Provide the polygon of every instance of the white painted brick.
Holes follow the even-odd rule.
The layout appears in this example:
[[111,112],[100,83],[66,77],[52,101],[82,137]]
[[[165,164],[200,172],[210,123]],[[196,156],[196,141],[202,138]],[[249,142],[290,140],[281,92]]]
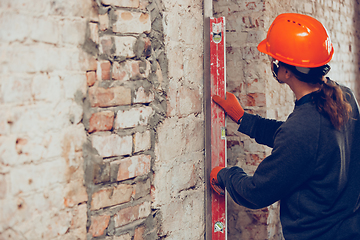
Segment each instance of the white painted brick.
[[76,94],[79,94],[79,96],[85,96],[87,88],[87,81],[86,74],[85,72],[83,73],[65,75],[63,78],[64,87],[65,93],[65,97],[69,99],[75,99]]
[[89,0],[80,0],[74,1],[68,0],[56,1],[50,2],[45,0],[46,1],[47,9],[47,13],[50,15],[73,17],[89,18],[90,20],[97,21],[98,19],[97,11],[94,10],[97,8],[93,8],[93,1]]
[[23,103],[28,102],[32,99],[30,88],[31,90],[31,76],[25,75],[9,75],[7,76],[3,76],[2,78],[1,91],[2,98],[5,103]]
[[[42,237],[45,239],[53,239],[59,236],[63,235],[67,232],[71,225],[72,215],[71,211],[65,209],[63,210],[54,209],[51,211],[47,212],[40,215],[33,215],[33,218],[29,219],[26,224],[22,225],[23,236],[27,239],[38,239]],[[56,223],[56,227],[54,227],[54,223]]]
[[105,5],[110,5],[120,7],[139,8],[139,0],[101,0],[101,2]]
[[[31,46],[27,46],[16,43],[5,49],[3,53],[7,60],[3,69],[4,71],[9,72],[22,73],[27,72],[31,73],[38,72],[48,72],[60,70],[76,71],[83,70],[85,71],[86,64],[85,60],[85,56],[81,49],[75,48],[57,48],[50,46],[47,44],[41,44],[41,43]],[[11,63],[17,63],[15,64],[9,64]]]
[[132,150],[132,136],[119,136],[115,134],[110,134],[106,135],[93,135],[92,138],[92,142],[93,146],[98,152],[100,156],[105,157],[119,156],[123,155],[127,155],[131,154]]
[[183,50],[180,45],[176,42],[171,42],[166,48],[166,54],[168,59],[168,63],[169,67],[168,68],[168,72],[169,78],[172,78],[177,81],[179,79],[183,78],[184,76],[184,61]]
[[146,78],[150,75],[151,65],[149,61],[146,61],[145,65],[146,63],[145,69],[141,69],[144,71],[140,71],[140,66],[142,65],[142,61],[132,60],[127,60],[127,61],[119,63],[120,62],[114,62],[113,64],[112,71],[112,75],[113,79],[121,81],[125,81],[129,80],[133,78]]
[[63,90],[60,78],[60,76],[52,74],[39,74],[34,77],[33,80],[31,88],[32,88],[32,93],[35,100],[44,100],[50,102],[58,102],[63,96]]
[[[203,78],[203,54],[201,50],[200,49],[202,48],[192,48],[188,47],[184,52],[184,63],[183,61],[184,69],[184,77],[186,81],[190,84],[194,84],[200,86],[202,86]],[[194,66],[198,66],[199,67],[194,67]]]
[[35,105],[26,107],[13,108],[11,119],[12,123],[12,133],[20,133],[39,132],[37,131],[44,132],[48,130],[48,122],[50,119],[49,114],[52,110],[54,106],[43,104],[39,105]]
[[179,30],[181,40],[185,42],[186,44],[193,45],[197,46],[199,50],[202,48],[203,40],[203,30],[202,11],[203,11],[200,7],[199,9],[191,8],[191,10],[189,11],[184,11],[184,15],[182,16],[181,17],[181,22]]
[[69,120],[74,124],[78,124],[82,121],[83,117],[83,107],[80,103],[80,105],[74,102],[72,102],[69,111],[70,109],[69,116]]
[[44,12],[46,9],[47,4],[49,4],[50,3],[46,0],[29,1],[25,0],[3,0],[1,1],[0,2],[0,8],[6,8],[27,11],[33,13],[44,13]]
[[154,92],[152,91],[148,91],[147,93],[143,87],[140,87],[135,93],[135,98],[133,102],[136,103],[149,103],[153,101],[154,99]]
[[115,55],[120,56],[125,56],[126,58],[130,58],[135,57],[135,54],[133,48],[137,38],[129,36],[125,36],[123,37],[114,37],[114,41],[116,49],[115,54]]
[[[62,151],[61,155],[65,160],[68,166],[74,169],[74,170],[78,168],[82,163],[82,159],[81,155],[77,154],[82,150],[83,145],[86,140],[86,136],[84,126],[81,124],[78,125],[73,125],[63,130],[62,133],[61,140],[62,138],[61,145]],[[74,176],[67,175],[69,176],[66,177],[73,179],[74,179]]]
[[151,148],[151,135],[150,131],[146,131],[142,133],[140,132],[138,132],[134,134],[134,152],[138,152],[147,150]]
[[304,11],[307,13],[311,14],[313,12],[313,8],[312,3],[304,3]]
[[117,21],[113,24],[113,31],[119,33],[149,33],[151,29],[151,24],[150,15],[146,13],[137,12],[133,12],[127,11],[119,10],[114,13],[117,17]]
[[5,135],[9,134],[10,130],[10,125],[8,121],[9,117],[10,113],[11,115],[10,108],[8,107],[2,107],[4,108],[0,108],[0,135]]
[[11,187],[10,192],[14,195],[21,193],[28,193],[36,190],[39,191],[56,184],[64,182],[66,179],[67,168],[65,160],[60,158],[49,162],[44,162],[36,165],[32,164],[19,166],[11,170],[10,175]]
[[0,12],[0,41],[5,41],[9,42],[16,41],[23,41],[29,36],[31,28],[28,27],[30,26],[23,23],[28,23],[32,25],[33,18],[27,15],[16,13],[9,11],[4,11]]
[[97,23],[89,23],[90,33],[90,39],[94,42],[98,44],[99,44],[99,32],[98,34],[99,28]]
[[143,126],[148,124],[149,119],[153,113],[153,109],[150,107],[141,107],[139,108],[133,108],[129,110],[119,110],[117,113],[115,121],[115,129],[132,128],[140,125]]
[[83,20],[76,20],[68,21],[70,20],[65,20],[61,23],[60,24],[61,32],[61,36],[62,42],[66,44],[79,45],[83,44],[85,39],[86,27],[86,19],[81,19]]
[[109,27],[109,18],[108,14],[103,14],[105,15],[99,15],[99,18],[100,30],[103,31],[107,30]]
[[164,35],[165,39],[169,41],[179,42],[181,40],[180,35],[179,28],[180,30],[181,21],[177,14],[175,14],[171,12],[164,12],[163,15],[163,19]]
[[156,150],[157,154],[156,155],[158,160],[170,160],[180,155],[185,151],[186,146],[186,140],[182,134],[184,130],[178,122],[178,120],[174,118],[164,120],[157,129],[158,138],[158,142],[156,144]]
[[[48,146],[46,142],[46,136],[42,134],[37,133],[29,133],[23,136],[15,136],[13,135],[5,137],[5,136],[0,138],[0,148],[2,152],[3,156],[3,163],[12,166],[31,162],[36,163],[40,160],[49,157],[61,157],[61,150],[51,148],[52,152],[49,151]],[[50,133],[46,133],[50,136],[54,136]]]
[[78,205],[78,204],[86,202],[88,200],[88,196],[86,190],[86,188],[83,183],[83,179],[77,179],[75,180],[71,180],[66,186],[64,190],[64,192],[62,196],[64,196],[64,203],[66,207],[73,207]]
[[58,20],[52,19],[54,18],[48,18],[43,17],[39,18],[34,18],[34,22],[31,26],[31,37],[33,40],[42,42],[51,43],[55,44],[58,43],[59,37],[59,27]]

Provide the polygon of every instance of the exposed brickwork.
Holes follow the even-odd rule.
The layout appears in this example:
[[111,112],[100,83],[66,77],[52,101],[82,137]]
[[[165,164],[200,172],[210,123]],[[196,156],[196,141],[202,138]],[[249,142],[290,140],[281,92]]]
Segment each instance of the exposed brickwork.
[[[0,203],[2,210],[0,217],[0,239],[16,240],[31,239],[62,240],[94,239],[117,240],[190,239],[204,239],[204,190],[204,145],[203,80],[203,0],[59,0],[55,1],[37,0],[0,0]],[[288,1],[230,1],[214,1],[215,13],[227,17],[227,87],[244,101],[246,110],[260,115],[284,119],[292,108],[293,94],[284,86],[280,86],[272,79],[267,58],[256,51],[256,44],[266,36],[266,31],[275,15],[285,11],[303,12],[318,17],[329,29],[335,48],[335,54],[330,75],[353,88],[359,88],[354,79],[360,75],[358,71],[360,38],[357,32],[360,14],[357,0],[328,1],[324,0]],[[256,211],[250,211],[229,202],[229,239],[279,239],[281,229],[278,218],[278,204]],[[237,125],[228,120],[228,165],[239,165],[251,173],[270,151],[236,132]]]
[[91,217],[91,225],[89,229],[89,233],[94,237],[98,237],[103,235],[105,231],[105,230],[108,226],[109,225],[110,217],[109,215],[98,215],[100,216],[95,216]]
[[[89,138],[85,148],[85,182],[90,202],[88,204],[88,235],[93,238],[108,236],[104,239],[130,240],[135,239],[156,239],[158,233],[154,218],[152,217],[150,189],[152,184],[152,164],[155,155],[154,148],[156,140],[156,127],[164,118],[166,107],[161,103],[165,88],[160,88],[159,76],[164,84],[162,73],[167,74],[167,63],[165,58],[158,58],[164,50],[163,44],[158,44],[162,35],[152,36],[151,9],[157,11],[153,17],[161,16],[156,2],[150,7],[148,1],[131,0],[121,1],[103,0],[98,2],[98,19],[90,22],[88,27],[90,39],[83,47],[94,59],[86,74],[88,89],[85,104],[83,121]],[[160,28],[157,33],[161,33]]]
[[89,121],[89,132],[102,131],[108,131],[112,129],[114,120],[114,112],[110,111],[105,111],[97,113],[92,114],[92,115]]

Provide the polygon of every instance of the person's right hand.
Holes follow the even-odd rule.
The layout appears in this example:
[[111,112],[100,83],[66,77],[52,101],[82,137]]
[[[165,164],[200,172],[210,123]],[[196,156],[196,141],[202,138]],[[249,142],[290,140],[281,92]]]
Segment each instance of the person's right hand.
[[244,115],[244,111],[235,95],[229,92],[227,92],[226,95],[226,100],[222,98],[217,95],[215,95],[212,97],[213,101],[219,105],[230,117],[231,119],[237,123],[239,122],[240,118]]
[[220,185],[217,178],[217,173],[218,175],[219,171],[223,169],[223,167],[217,166],[211,171],[210,176],[210,183],[213,190],[220,195],[224,195],[225,193],[225,191],[223,187],[221,186]]

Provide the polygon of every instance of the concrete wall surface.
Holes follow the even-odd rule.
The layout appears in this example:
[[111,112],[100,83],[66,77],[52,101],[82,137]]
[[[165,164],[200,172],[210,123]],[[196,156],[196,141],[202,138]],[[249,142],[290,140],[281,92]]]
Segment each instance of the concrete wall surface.
[[[204,146],[203,73],[203,0],[0,0],[0,240],[82,240],[205,239],[205,209]],[[288,11],[306,13],[318,18],[329,29],[335,48],[335,55],[330,76],[359,93],[358,77],[359,73],[359,0],[314,0],[298,1],[292,0],[242,1],[214,0],[214,15],[227,17],[227,89],[238,96],[247,111],[284,120],[292,109],[294,97],[288,88],[279,85],[272,79],[268,59],[256,51],[256,46],[266,35],[267,28],[277,14]],[[278,215],[278,204],[256,211],[247,210],[229,201],[228,239],[281,239],[281,228]],[[228,120],[228,164],[241,166],[250,174],[270,151],[237,132],[237,125]]]

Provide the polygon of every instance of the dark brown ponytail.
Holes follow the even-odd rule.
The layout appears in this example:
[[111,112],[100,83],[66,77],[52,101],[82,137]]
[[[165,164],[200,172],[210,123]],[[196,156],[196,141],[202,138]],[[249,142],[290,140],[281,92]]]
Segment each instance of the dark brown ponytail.
[[321,89],[313,94],[313,101],[317,108],[320,113],[322,113],[328,117],[335,128],[339,130],[350,118],[350,114],[352,110],[351,106],[346,99],[342,90],[340,86],[329,78],[324,77],[331,69],[329,65],[325,65],[320,67],[315,68],[311,68],[307,74],[301,73],[297,67],[280,62],[280,64],[290,70],[295,76],[298,80],[311,84],[319,84]]
[[320,90],[314,93],[313,98],[314,103],[317,107],[318,111],[328,116],[331,122],[334,126],[338,130],[349,120],[351,111],[352,111],[351,106],[346,99],[343,92],[338,84],[328,78],[321,85]]

